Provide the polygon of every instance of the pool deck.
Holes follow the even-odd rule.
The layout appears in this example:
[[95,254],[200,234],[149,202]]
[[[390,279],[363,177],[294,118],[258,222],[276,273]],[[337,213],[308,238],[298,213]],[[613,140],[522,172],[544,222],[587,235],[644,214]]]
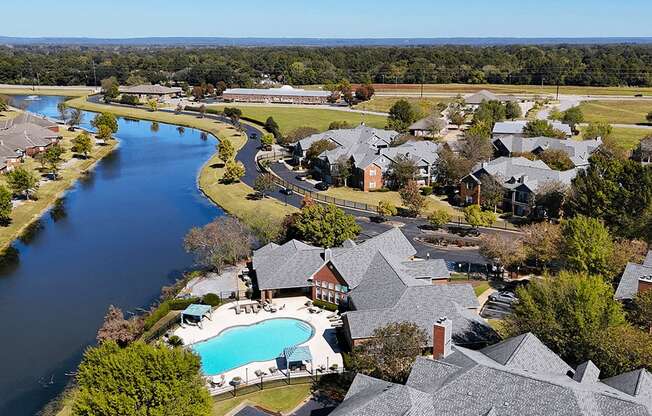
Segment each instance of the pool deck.
[[[314,369],[322,365],[328,368],[336,363],[339,369],[343,368],[342,356],[338,351],[335,331],[327,317],[332,314],[326,310],[319,314],[310,313],[305,304],[309,299],[304,297],[274,299],[274,303],[280,308],[285,304],[285,308],[274,313],[260,310],[258,314],[241,312],[238,316],[235,312],[235,303],[224,304],[213,311],[211,320],[205,318],[202,323],[203,328],[187,325],[176,330],[175,334],[182,338],[186,346],[214,337],[224,330],[235,326],[250,325],[270,319],[277,318],[291,318],[303,320],[313,326],[315,332],[312,338],[301,345],[309,346],[313,359]],[[241,378],[245,384],[258,380],[255,374],[255,370],[261,370],[269,375],[269,367],[278,367],[276,359],[262,362],[255,362],[224,373],[227,384],[232,379],[237,376]],[[248,300],[237,302],[243,305],[253,302]],[[264,379],[273,378],[268,376]]]

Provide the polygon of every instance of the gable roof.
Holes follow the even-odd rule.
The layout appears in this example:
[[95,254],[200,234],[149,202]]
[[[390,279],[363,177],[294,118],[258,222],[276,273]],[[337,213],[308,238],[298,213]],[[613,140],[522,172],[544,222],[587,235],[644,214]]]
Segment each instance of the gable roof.
[[441,117],[436,117],[432,115],[421,119],[415,122],[407,128],[409,131],[420,130],[426,131],[430,131],[434,125],[437,121],[441,121],[443,124],[443,126],[447,126],[447,122],[445,118]]
[[575,166],[587,166],[589,163],[589,157],[594,152],[603,144],[600,138],[592,140],[586,140],[582,141],[578,140],[562,139],[543,137],[526,138],[511,136],[504,136],[493,140],[494,147],[501,149],[501,147],[511,153],[525,153],[549,150],[560,150],[566,153]]
[[[651,375],[645,370],[639,370],[600,381],[591,377],[589,382],[574,379],[572,372],[567,374],[565,370],[569,366],[553,364],[553,368],[544,368],[539,365],[511,366],[510,361],[515,354],[520,355],[525,363],[529,360],[533,362],[544,363],[550,358],[551,350],[539,347],[540,341],[533,334],[525,334],[498,344],[496,348],[477,351],[455,346],[451,355],[439,360],[423,357],[417,357],[404,389],[398,389],[396,384],[373,380],[365,376],[360,380],[355,380],[343,403],[333,414],[337,416],[370,415],[363,405],[370,400],[376,400],[373,414],[386,414],[381,410],[383,405],[389,406],[391,401],[411,405],[409,409],[404,409],[404,415],[437,416],[441,415],[470,416],[494,415],[507,416],[539,415],[544,416],[652,416],[652,399],[650,395]],[[407,398],[415,397],[414,390],[428,395],[428,401],[411,402]],[[575,374],[590,368],[593,374],[599,370],[589,363],[579,366]],[[383,397],[382,392],[387,389],[395,389],[393,397]],[[497,361],[486,355],[487,351],[501,358]],[[556,356],[554,362],[563,362]]]
[[409,141],[399,146],[381,149],[379,153],[381,155],[373,161],[384,169],[388,169],[392,163],[396,161],[398,157],[406,157],[414,161],[415,165],[419,167],[434,165],[439,158],[438,152],[440,151],[441,145],[431,141],[424,140],[422,141]]
[[361,151],[357,146],[364,144],[368,147],[372,147],[379,143],[389,146],[389,145],[399,133],[395,131],[378,129],[372,128],[362,124],[352,129],[341,129],[331,130],[309,136],[299,141],[298,145],[305,151],[314,143],[320,140],[328,140],[334,143],[339,147],[344,147],[348,154],[353,154],[354,150]]
[[24,150],[31,147],[36,147],[47,146],[53,142],[51,141],[60,137],[59,133],[31,122],[25,122],[23,123],[15,123],[10,127],[0,131],[0,140],[2,144],[10,148]]
[[144,85],[128,86],[123,86],[119,88],[119,92],[127,94],[148,95],[162,95],[178,93],[182,92],[182,88],[178,87],[168,87],[161,85],[157,84],[153,85],[143,84]]
[[485,101],[502,101],[499,97],[491,92],[486,90],[481,90],[476,93],[466,96],[464,100],[468,104],[474,105],[478,105]]

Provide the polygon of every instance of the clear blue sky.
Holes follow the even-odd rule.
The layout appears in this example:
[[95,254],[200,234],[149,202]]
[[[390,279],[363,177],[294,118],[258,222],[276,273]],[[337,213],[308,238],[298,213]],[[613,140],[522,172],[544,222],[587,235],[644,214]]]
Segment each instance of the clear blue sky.
[[214,0],[72,0],[14,0],[2,5],[1,36],[61,36],[114,38],[157,36],[284,37],[482,37],[488,36],[547,37],[652,36],[652,0],[353,0],[252,0],[236,1]]

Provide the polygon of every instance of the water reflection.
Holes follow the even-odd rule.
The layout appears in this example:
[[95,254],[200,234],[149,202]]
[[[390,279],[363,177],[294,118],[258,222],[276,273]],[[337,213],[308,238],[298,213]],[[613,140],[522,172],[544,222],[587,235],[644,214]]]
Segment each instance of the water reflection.
[[37,219],[27,226],[23,232],[18,238],[23,244],[28,245],[34,242],[44,228],[43,223],[41,219]]
[[160,130],[160,126],[159,123],[154,121],[154,122],[151,123],[150,130],[151,132],[156,133]]
[[67,217],[66,209],[65,204],[65,197],[57,199],[50,210],[50,216],[54,222],[61,220]]
[[178,126],[177,129],[179,136],[183,136],[185,133],[185,127],[181,126]]

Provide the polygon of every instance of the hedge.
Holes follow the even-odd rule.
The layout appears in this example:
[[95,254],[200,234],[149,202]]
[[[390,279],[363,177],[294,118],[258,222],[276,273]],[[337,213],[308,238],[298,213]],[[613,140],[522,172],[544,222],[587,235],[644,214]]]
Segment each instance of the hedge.
[[145,320],[144,325],[144,329],[148,330],[172,310],[183,310],[193,303],[199,303],[201,298],[195,297],[184,299],[174,299],[166,301],[160,304]]
[[328,311],[336,311],[338,310],[338,306],[327,302],[322,301],[317,299],[313,301],[313,305],[319,307]]
[[219,296],[217,294],[211,293],[207,293],[209,294],[205,294],[202,298],[202,303],[213,307],[218,306],[221,304],[221,300]]

